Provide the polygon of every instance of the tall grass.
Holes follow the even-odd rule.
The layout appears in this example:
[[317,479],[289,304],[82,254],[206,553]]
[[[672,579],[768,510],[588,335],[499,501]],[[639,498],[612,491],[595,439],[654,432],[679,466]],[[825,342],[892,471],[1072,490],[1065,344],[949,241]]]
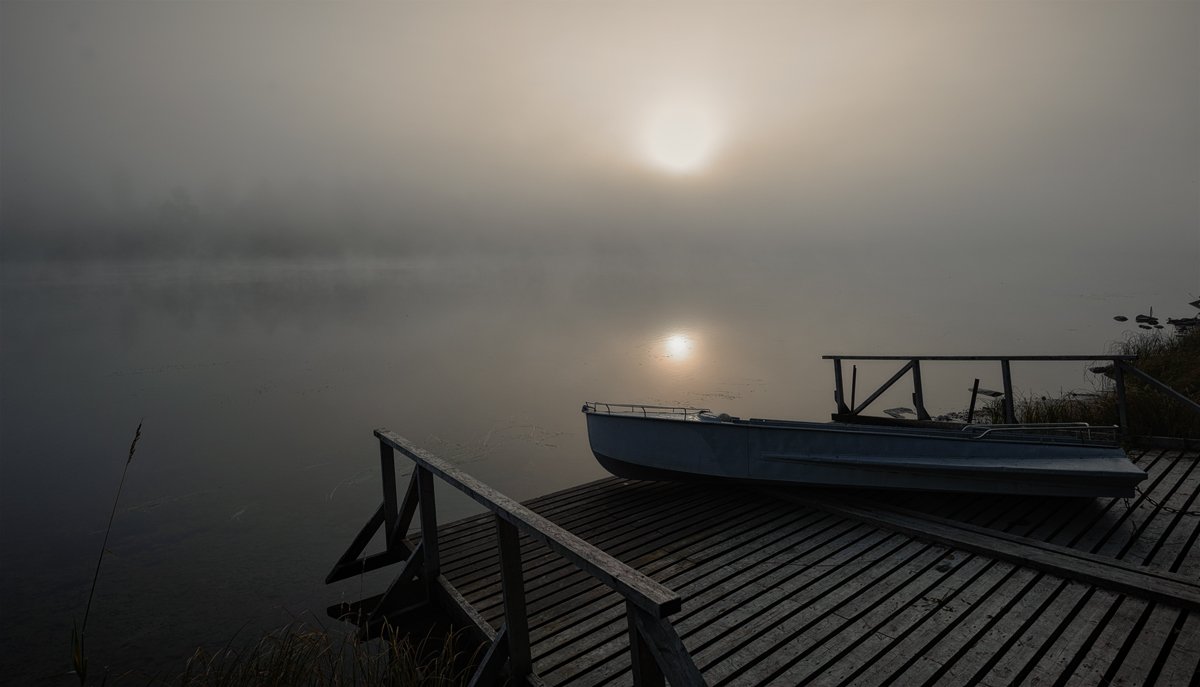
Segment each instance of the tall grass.
[[[299,625],[290,625],[280,630],[267,634],[251,646],[239,649],[229,646],[214,652],[198,649],[179,674],[169,679],[138,677],[133,672],[118,676],[111,681],[191,687],[289,687],[294,686],[335,687],[354,685],[394,687],[451,687],[467,684],[479,647],[468,650],[462,637],[450,631],[436,641],[431,634],[417,642],[401,631],[387,627],[379,638],[370,642],[357,642],[349,635],[335,636],[325,630]],[[120,497],[141,436],[142,422],[138,422],[114,499],[94,573],[82,622],[73,627],[71,640],[74,671],[81,685],[86,684],[88,673],[86,642],[89,617]],[[106,672],[100,684],[108,684],[111,678]]]
[[[1200,404],[1200,330],[1193,329],[1172,335],[1157,333],[1136,334],[1111,346],[1111,352],[1116,355],[1136,355],[1134,365],[1194,401]],[[1110,371],[1101,371],[1094,392],[1083,396],[1035,397],[1014,398],[1014,405],[1018,422],[1034,423],[1083,421],[1095,425],[1115,425],[1119,422],[1115,386]],[[1136,436],[1156,436],[1200,438],[1200,414],[1131,376],[1125,375],[1129,434]],[[982,410],[982,416],[992,422],[1003,422],[1003,407],[1001,399],[987,403]]]
[[[338,635],[300,624],[295,624],[267,634],[249,647],[233,648],[231,644],[217,651],[198,649],[188,661],[182,672],[170,678],[152,677],[132,672],[116,676],[104,675],[100,684],[123,683],[185,687],[338,687],[342,686],[423,687],[453,687],[465,685],[471,674],[480,647],[472,646],[461,636],[453,632],[444,632],[436,640],[432,634],[418,641],[402,631],[386,626],[379,639],[358,643],[350,633]],[[120,498],[141,435],[142,425],[138,422],[116,492],[92,580],[82,622],[73,626],[71,639],[73,668],[80,685],[86,684],[88,676],[88,658],[86,648],[88,621]]]
[[199,649],[188,662],[183,672],[162,684],[178,687],[337,687],[350,686],[415,687],[453,687],[467,684],[478,651],[464,649],[466,642],[461,635],[449,633],[438,639],[429,634],[422,641],[414,641],[408,634],[386,627],[380,638],[369,642],[356,642],[351,633],[335,637],[323,629],[292,625],[267,635],[253,645],[240,649],[227,648],[211,653]]

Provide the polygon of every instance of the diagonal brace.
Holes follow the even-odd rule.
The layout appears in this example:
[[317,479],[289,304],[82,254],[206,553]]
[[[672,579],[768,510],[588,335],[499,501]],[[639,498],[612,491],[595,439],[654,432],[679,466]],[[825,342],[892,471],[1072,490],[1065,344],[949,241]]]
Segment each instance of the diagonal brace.
[[324,581],[328,584],[399,562],[404,559],[406,548],[401,543],[407,533],[417,509],[419,500],[416,471],[414,469],[405,496],[391,530],[386,536],[386,548],[384,552],[360,558],[367,545],[381,527],[386,528],[388,505],[386,500],[382,503],[356,536],[350,545],[334,565]]
[[851,411],[855,416],[860,413],[895,383],[915,365],[915,361],[910,360],[897,372],[888,380],[860,404]]

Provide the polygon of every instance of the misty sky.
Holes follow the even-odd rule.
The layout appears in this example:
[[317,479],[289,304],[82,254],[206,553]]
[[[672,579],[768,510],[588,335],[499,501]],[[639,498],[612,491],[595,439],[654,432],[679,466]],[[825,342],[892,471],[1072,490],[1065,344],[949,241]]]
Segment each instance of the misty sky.
[[[0,629],[0,675],[47,677],[66,671],[66,639],[90,577],[131,430],[147,421],[97,597],[93,655],[139,670],[177,669],[200,643],[222,646],[235,626],[248,636],[339,600],[319,579],[377,494],[378,453],[369,428],[388,425],[519,500],[599,477],[578,409],[583,399],[700,405],[746,417],[828,418],[833,374],[820,354],[1092,354],[1139,328],[1112,315],[1190,316],[1200,291],[1200,0],[971,0],[416,2],[178,0],[0,1],[0,551],[0,604],[16,621]],[[998,368],[929,365],[922,380],[935,413],[963,409],[974,377],[998,389]],[[1018,394],[1089,388],[1085,365],[1026,364],[1015,371]],[[895,366],[861,364],[858,392],[887,379]],[[902,381],[871,410],[911,403]],[[686,356],[668,345],[684,336]]]
[[[1200,259],[1200,2],[1053,2],[542,3],[0,2],[0,183],[4,237],[27,247],[63,234],[148,231],[191,222],[195,231],[273,232],[328,244],[407,234],[490,235],[504,241],[600,234],[831,240],[934,239],[945,242],[1087,243],[1107,252],[1153,245]],[[655,147],[669,146],[696,164],[683,173],[664,163]]]

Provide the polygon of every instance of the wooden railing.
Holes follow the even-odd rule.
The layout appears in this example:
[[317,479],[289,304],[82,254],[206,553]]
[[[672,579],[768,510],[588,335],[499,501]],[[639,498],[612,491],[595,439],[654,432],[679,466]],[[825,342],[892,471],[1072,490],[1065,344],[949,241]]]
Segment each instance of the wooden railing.
[[[838,415],[855,417],[907,373],[911,372],[913,381],[913,401],[918,420],[930,420],[930,414],[925,410],[920,361],[999,361],[1001,368],[1003,392],[1001,397],[1006,423],[1011,424],[1016,422],[1012,382],[1011,365],[1012,361],[1109,361],[1112,365],[1120,432],[1127,433],[1128,419],[1125,375],[1129,374],[1141,380],[1160,393],[1177,400],[1199,414],[1200,405],[1133,365],[1137,357],[1130,355],[1057,355],[1039,356],[1031,355],[1009,356],[865,356],[827,355],[823,359],[832,360],[834,365],[835,389],[834,394]],[[860,361],[907,361],[905,365],[860,404],[855,404],[856,383],[852,383],[850,404],[846,402],[842,364],[843,360]],[[973,411],[978,384],[977,379],[970,403]]]
[[[358,614],[363,636],[370,636],[391,616],[428,603],[437,604],[488,645],[470,685],[491,685],[506,671],[512,684],[540,684],[532,665],[519,535],[523,534],[539,542],[624,597],[635,685],[662,685],[665,677],[674,686],[706,684],[667,616],[681,610],[679,595],[587,542],[391,431],[380,429],[373,433],[379,439],[384,501],[326,577],[327,584],[396,563],[404,564],[383,595],[340,607],[348,615]],[[492,512],[500,554],[504,623],[496,632],[440,572],[438,531],[433,487],[435,476],[462,492]],[[397,500],[395,457],[396,450],[416,464],[403,500]],[[366,545],[383,526],[387,548],[382,553],[361,557]],[[413,545],[406,534],[419,508],[421,524],[421,540]]]

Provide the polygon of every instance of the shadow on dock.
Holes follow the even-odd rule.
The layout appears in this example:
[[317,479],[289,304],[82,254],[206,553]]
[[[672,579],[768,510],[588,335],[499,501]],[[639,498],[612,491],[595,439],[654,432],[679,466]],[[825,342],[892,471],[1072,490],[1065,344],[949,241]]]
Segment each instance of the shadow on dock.
[[[683,606],[669,620],[704,682],[710,685],[825,684],[831,685],[1036,684],[1197,684],[1200,653],[1199,453],[1193,450],[1156,449],[1131,452],[1131,458],[1151,476],[1132,499],[1082,499],[789,489],[604,479],[529,501],[526,507],[680,595]],[[532,537],[518,538],[532,677],[548,684],[597,685],[633,683],[627,602],[623,597]],[[492,630],[505,625],[505,594],[494,517],[489,513],[437,528],[440,574]]]

